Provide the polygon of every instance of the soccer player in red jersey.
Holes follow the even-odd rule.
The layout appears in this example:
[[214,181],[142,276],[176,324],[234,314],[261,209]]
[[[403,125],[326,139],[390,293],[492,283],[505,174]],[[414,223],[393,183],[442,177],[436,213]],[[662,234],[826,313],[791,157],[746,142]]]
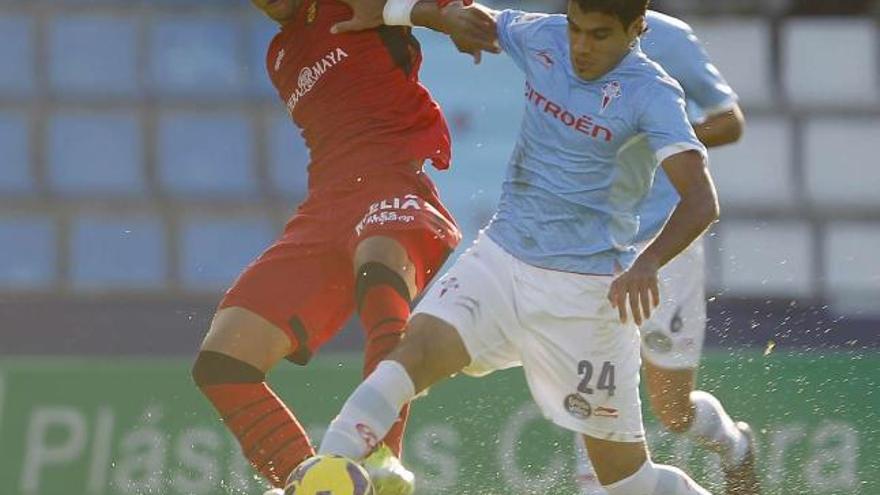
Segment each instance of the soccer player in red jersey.
[[[365,376],[399,341],[410,312],[410,302],[425,287],[460,240],[460,232],[421,165],[429,159],[438,170],[449,167],[451,138],[439,107],[417,78],[421,60],[420,46],[407,26],[384,26],[363,32],[335,34],[330,29],[352,18],[352,9],[339,0],[252,0],[254,5],[282,26],[267,50],[267,71],[295,124],[300,127],[310,151],[309,193],[274,244],[244,270],[222,300],[193,367],[193,378],[237,439],[251,464],[276,487],[282,487],[289,473],[315,451],[294,414],[267,385],[266,373],[284,358],[304,366],[324,343],[333,337],[356,309],[366,333]],[[481,50],[497,50],[480,25],[492,21],[480,11],[456,2],[420,1],[411,11],[411,22],[450,34],[458,49],[478,57]],[[384,443],[399,457],[407,414],[405,410]]]

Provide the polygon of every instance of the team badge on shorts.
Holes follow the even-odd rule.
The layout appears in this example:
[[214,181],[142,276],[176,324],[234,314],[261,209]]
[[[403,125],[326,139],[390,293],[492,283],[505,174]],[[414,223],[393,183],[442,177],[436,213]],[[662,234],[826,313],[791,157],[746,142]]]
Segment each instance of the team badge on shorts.
[[661,331],[652,331],[644,335],[643,339],[646,347],[658,353],[668,353],[672,351],[673,343],[671,338]]
[[460,288],[459,281],[457,277],[452,276],[452,277],[443,278],[440,283],[442,288],[438,297],[442,298],[451,290],[456,290]]
[[593,412],[591,404],[583,397],[579,394],[571,394],[565,397],[563,405],[568,412],[573,416],[578,419],[584,420],[588,419],[592,416]]

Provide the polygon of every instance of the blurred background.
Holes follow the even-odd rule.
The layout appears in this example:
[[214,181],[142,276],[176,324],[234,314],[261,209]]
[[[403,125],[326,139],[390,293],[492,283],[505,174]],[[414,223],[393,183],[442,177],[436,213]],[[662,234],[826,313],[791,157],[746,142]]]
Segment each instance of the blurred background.
[[[240,270],[272,241],[305,193],[308,152],[265,75],[265,49],[278,28],[241,0],[0,0],[0,493],[217,493],[220,479],[226,493],[257,493],[259,487],[190,383],[186,370],[222,292]],[[880,157],[880,2],[873,0],[656,0],[652,7],[689,21],[740,98],[748,121],[741,143],[712,151],[710,157],[722,204],[722,219],[708,235],[709,355],[704,379],[735,399],[735,411],[762,417],[768,481],[776,493],[880,494],[880,396]],[[454,133],[454,165],[450,173],[432,174],[470,241],[493,211],[521,112],[522,75],[502,55],[475,66],[440,35],[419,30],[425,59],[421,78],[442,105]],[[502,454],[472,454],[495,459],[491,473],[479,481],[458,475],[452,448],[471,436],[497,436],[488,424],[443,429],[444,415],[418,424],[412,450],[430,493],[547,493],[570,467],[564,456],[547,461],[558,439],[531,453],[515,453],[522,440],[486,440]],[[352,323],[311,372],[285,366],[278,380],[290,380],[292,398],[306,385],[342,379],[324,403],[300,406],[319,432],[356,378],[360,330]],[[536,421],[518,377],[504,377],[515,402],[502,411],[510,421]],[[690,460],[710,479],[718,470],[684,446],[669,444],[663,452]],[[565,1],[495,2],[491,5],[541,11],[565,10]],[[476,384],[467,381],[430,398],[436,404],[477,393]],[[543,468],[521,468],[529,454],[543,460]]]

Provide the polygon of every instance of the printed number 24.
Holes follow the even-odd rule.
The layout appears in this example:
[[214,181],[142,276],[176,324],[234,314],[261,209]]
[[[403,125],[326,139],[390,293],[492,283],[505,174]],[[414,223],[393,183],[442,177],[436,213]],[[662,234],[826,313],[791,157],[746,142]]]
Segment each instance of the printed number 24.
[[[602,366],[595,389],[600,391],[607,390],[609,396],[614,396],[616,387],[615,382],[615,366],[609,361],[605,361]],[[585,394],[593,394],[594,390],[589,386],[594,373],[594,367],[591,361],[584,360],[579,362],[578,367],[578,374],[583,376],[578,386],[578,391]]]

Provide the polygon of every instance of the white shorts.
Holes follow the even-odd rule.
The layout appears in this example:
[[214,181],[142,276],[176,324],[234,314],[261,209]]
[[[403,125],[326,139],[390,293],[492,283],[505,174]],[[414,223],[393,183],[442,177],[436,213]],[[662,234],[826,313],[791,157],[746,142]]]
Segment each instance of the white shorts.
[[481,233],[474,245],[457,260],[450,270],[433,285],[412,313],[428,314],[443,320],[457,329],[471,357],[471,362],[464,372],[473,376],[482,376],[501,369],[522,366],[532,395],[545,417],[565,428],[597,438],[620,442],[639,442],[644,440],[639,387],[640,352],[638,328],[632,324],[621,324],[616,310],[610,306],[606,296],[613,277],[584,275],[537,268],[518,260]]
[[656,366],[668,369],[693,369],[698,367],[705,337],[706,317],[705,284],[705,257],[702,237],[700,238],[661,269],[659,273],[661,304],[646,323],[641,326],[643,358]]

